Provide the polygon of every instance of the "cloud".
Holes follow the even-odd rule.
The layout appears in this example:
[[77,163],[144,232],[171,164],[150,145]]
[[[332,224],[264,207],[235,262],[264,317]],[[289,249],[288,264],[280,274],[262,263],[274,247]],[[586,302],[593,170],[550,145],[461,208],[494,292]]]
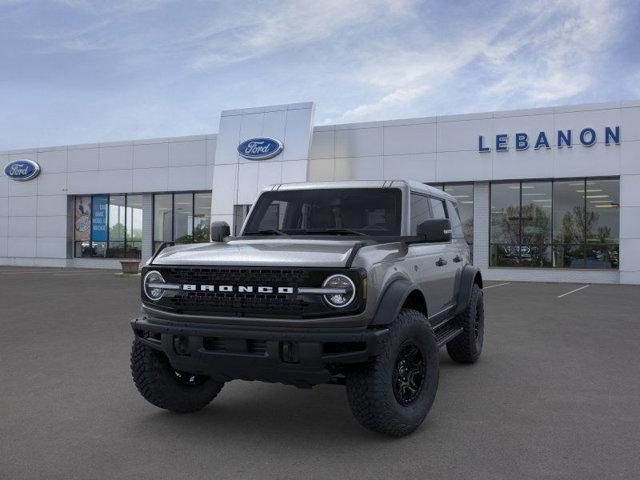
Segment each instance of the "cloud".
[[[353,74],[370,92],[365,102],[346,110],[337,120],[349,122],[370,119],[375,115],[403,115],[408,105],[432,96],[444,95],[462,84],[476,86],[475,100],[480,109],[488,105],[513,105],[514,96],[524,104],[544,105],[568,100],[585,92],[594,83],[595,67],[599,54],[616,39],[622,18],[611,1],[594,1],[588,2],[573,0],[564,2],[538,1],[527,5],[518,3],[516,8],[504,8],[502,14],[494,18],[475,18],[468,24],[462,25],[459,32],[445,39],[429,38],[418,47],[408,48],[400,41],[388,43],[383,47],[376,45],[362,55],[362,66]],[[466,103],[467,108],[474,109],[474,105]],[[487,28],[485,21],[492,24]]]
[[343,31],[354,27],[371,26],[383,19],[402,18],[409,10],[414,2],[407,0],[326,0],[320,2],[306,2],[302,8],[298,0],[283,0],[266,9],[256,9],[246,8],[234,15],[232,24],[220,24],[215,22],[195,35],[193,42],[199,49],[193,60],[193,65],[200,70],[262,57],[282,50],[319,42],[334,38]]

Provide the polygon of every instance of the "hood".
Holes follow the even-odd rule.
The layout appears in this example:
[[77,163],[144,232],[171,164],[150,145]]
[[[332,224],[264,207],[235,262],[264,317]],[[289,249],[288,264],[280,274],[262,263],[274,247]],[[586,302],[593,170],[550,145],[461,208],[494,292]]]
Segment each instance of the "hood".
[[359,241],[349,240],[338,240],[298,239],[288,238],[284,239],[267,239],[233,240],[223,243],[192,244],[169,247],[162,250],[153,261],[153,265],[187,265],[262,266],[301,267],[305,266],[322,267],[344,267],[353,247]]

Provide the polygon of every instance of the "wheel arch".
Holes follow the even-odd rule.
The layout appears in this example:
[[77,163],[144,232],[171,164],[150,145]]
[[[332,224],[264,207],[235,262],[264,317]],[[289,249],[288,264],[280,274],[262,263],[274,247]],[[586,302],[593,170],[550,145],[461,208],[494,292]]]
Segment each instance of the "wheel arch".
[[396,319],[402,308],[411,308],[424,314],[426,319],[428,316],[426,300],[422,292],[417,285],[405,278],[401,278],[393,281],[389,284],[382,295],[373,319],[370,325],[387,325],[392,323]]
[[461,273],[457,298],[456,313],[460,313],[466,308],[470,298],[473,285],[478,285],[482,290],[483,286],[483,282],[481,273],[478,267],[470,265],[466,265]]

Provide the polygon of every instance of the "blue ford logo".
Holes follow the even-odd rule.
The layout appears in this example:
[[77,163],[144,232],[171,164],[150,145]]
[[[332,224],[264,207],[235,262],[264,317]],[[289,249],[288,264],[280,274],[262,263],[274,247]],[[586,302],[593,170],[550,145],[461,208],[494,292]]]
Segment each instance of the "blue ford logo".
[[27,181],[37,177],[41,170],[39,164],[31,160],[25,159],[13,161],[6,165],[4,172],[10,178],[17,181]]
[[283,144],[278,140],[270,138],[252,138],[241,143],[237,149],[240,155],[245,158],[251,160],[262,160],[274,157],[280,153],[283,149]]

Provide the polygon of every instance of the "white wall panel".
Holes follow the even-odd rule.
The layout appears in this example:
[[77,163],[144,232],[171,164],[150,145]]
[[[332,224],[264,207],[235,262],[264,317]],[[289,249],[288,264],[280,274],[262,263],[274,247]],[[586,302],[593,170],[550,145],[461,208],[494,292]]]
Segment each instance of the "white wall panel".
[[201,140],[185,142],[169,142],[169,166],[207,165],[206,153],[206,140]]
[[385,155],[383,159],[383,179],[408,179],[417,180],[423,182],[434,182],[437,178],[437,162],[435,153],[430,153],[426,154],[394,155]]
[[620,112],[621,135],[621,139],[623,142],[636,141],[640,141],[640,106],[634,106],[636,107],[622,108]]
[[98,182],[102,189],[94,190],[94,193],[98,192],[105,193],[121,193],[132,192],[132,170],[102,170],[98,172]]
[[208,190],[212,187],[207,182],[207,168],[205,164],[201,166],[175,167],[169,167],[168,180],[168,189],[172,191],[187,190]]
[[402,154],[429,153],[436,151],[437,135],[437,127],[435,123],[422,124],[398,126],[384,126],[383,133],[384,155]]
[[30,181],[20,181],[8,180],[8,196],[33,196],[37,195],[37,181],[32,180]]
[[382,155],[383,151],[383,130],[380,126],[375,128],[361,128],[338,130],[335,133],[335,154],[336,158],[351,157],[369,157]]
[[126,145],[106,146],[101,146],[100,151],[99,166],[100,170],[121,170],[133,168],[133,144],[124,144]]
[[8,211],[7,216],[35,216],[37,208],[37,199],[36,195],[31,197],[8,197]]
[[335,161],[332,157],[331,159],[313,159],[309,161],[309,180],[314,182],[319,181],[330,181],[334,180],[334,175]]
[[620,168],[622,174],[640,174],[640,141],[634,141],[630,142],[624,142],[618,147],[620,150]]
[[67,183],[68,194],[72,195],[98,193],[104,193],[99,176],[99,171],[88,171],[84,172],[68,172]]
[[8,237],[22,237],[36,238],[36,216],[8,216]]
[[39,216],[65,215],[67,211],[67,195],[39,195],[37,198],[37,205],[36,214]]
[[67,147],[63,147],[60,149],[42,151],[38,152],[35,159],[40,165],[43,173],[52,173],[67,172]]
[[9,237],[7,240],[7,257],[36,257],[36,241],[35,234],[23,237]]
[[[592,128],[595,130],[598,143],[604,143],[605,139],[605,127],[609,127],[613,128],[620,125],[621,119],[621,113],[619,108],[612,109],[584,110],[574,112],[564,113],[555,113],[555,130],[564,130],[572,129],[574,148],[582,146],[580,142],[580,132],[585,128]],[[624,136],[624,131],[620,133]]]
[[160,167],[167,167],[169,164],[169,142],[162,142],[160,143],[136,144],[133,148],[133,168],[136,169]]
[[373,157],[343,158],[337,158],[335,162],[335,180],[347,180],[355,178],[361,180],[379,180],[383,179],[383,156],[371,156]]
[[297,160],[293,161],[282,162],[282,182],[285,183],[299,182],[303,182],[307,181],[308,167],[308,160]]
[[334,150],[334,139],[335,133],[333,130],[327,131],[318,131],[316,130],[313,132],[310,153],[310,159],[333,159],[335,155]]
[[59,215],[57,216],[53,216],[37,217],[37,230],[36,237],[59,237],[66,238],[67,234],[67,215]]
[[553,177],[554,173],[556,150],[543,148],[536,150],[531,145],[527,150],[508,152],[498,152],[494,151],[487,153],[479,154],[492,160],[492,171],[491,178],[495,180],[508,179],[547,178]]
[[487,180],[491,178],[492,170],[492,161],[491,154],[480,154],[476,152],[462,151],[453,151],[451,152],[439,152],[437,155],[437,180],[441,182],[456,182],[479,180]]
[[69,148],[68,153],[68,172],[74,172],[95,170],[99,170],[100,148]]
[[308,104],[310,108],[287,110],[286,115],[285,138],[284,136],[285,148],[282,153],[282,160],[286,161],[293,160],[303,160],[308,161],[311,138],[314,108],[312,104]]
[[[282,178],[283,164],[288,167],[288,163],[282,162],[268,163],[262,162],[258,162],[258,168],[257,191],[260,192],[264,188],[270,185],[279,184],[283,182]],[[253,201],[249,202],[253,204]]]
[[606,146],[602,144],[598,144],[591,147],[587,147],[580,145],[575,146],[571,148],[566,148],[555,150],[553,175],[555,178],[564,177],[589,176],[614,176],[620,174],[620,168],[621,160],[619,147],[615,145]]
[[213,180],[212,201],[212,216],[215,216],[217,220],[220,215],[234,215],[226,212],[233,212],[233,207],[236,199],[237,185],[237,172],[238,164],[224,165],[216,164]]
[[44,173],[39,176],[36,181],[37,183],[37,189],[38,195],[50,195],[65,194],[67,191],[67,172],[61,173]]
[[36,253],[37,257],[52,258],[58,258],[62,259],[67,257],[67,250],[66,239],[63,237],[38,237],[36,243]]
[[495,138],[496,132],[494,128],[492,118],[478,120],[466,120],[460,121],[438,122],[437,127],[437,147],[439,153],[446,152],[469,151],[478,152],[478,139],[479,135],[483,135],[486,142],[495,142]]
[[238,189],[236,201],[237,204],[252,204],[257,194],[258,180],[258,173],[259,165],[255,162],[250,163],[244,163],[239,165],[238,170]]
[[[278,110],[264,113],[262,128],[259,136],[278,139],[279,141],[283,142],[285,137],[286,121],[287,114],[286,110]],[[243,140],[250,137],[243,138]]]
[[237,164],[239,156],[237,149],[240,142],[240,130],[242,122],[242,115],[222,115],[216,145],[215,164]]
[[[620,202],[622,206],[631,206],[640,207],[640,174],[636,175],[622,175],[620,178]],[[640,217],[636,220],[640,225]]]
[[142,168],[140,169],[134,169],[132,175],[132,191],[137,192],[158,192],[167,191],[169,188],[169,168]]

